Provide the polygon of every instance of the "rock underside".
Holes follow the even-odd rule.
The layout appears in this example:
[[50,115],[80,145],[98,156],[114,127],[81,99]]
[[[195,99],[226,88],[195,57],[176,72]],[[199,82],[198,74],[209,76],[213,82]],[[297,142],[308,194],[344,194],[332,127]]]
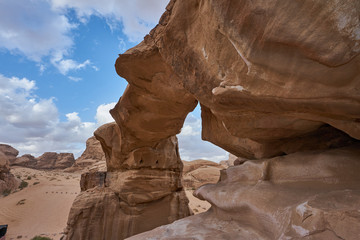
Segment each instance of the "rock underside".
[[[97,239],[114,239],[131,235],[156,225],[140,228],[153,208],[171,218],[170,222],[185,214],[177,214],[183,201],[180,181],[181,167],[175,135],[179,133],[186,116],[199,102],[201,106],[202,126],[202,138],[219,146],[236,156],[232,167],[222,171],[220,183],[204,185],[195,192],[196,196],[210,202],[212,207],[208,212],[186,218],[130,239],[360,239],[360,181],[359,176],[360,150],[360,2],[349,0],[339,1],[285,0],[252,1],[248,0],[230,1],[204,0],[185,1],[171,0],[157,26],[139,44],[118,57],[115,66],[118,74],[130,83],[111,113],[117,124],[105,125],[95,132],[96,138],[100,141],[106,157],[107,169],[104,186],[92,188],[81,193],[75,202],[69,219],[68,232],[74,234],[68,239],[84,239],[86,224],[103,224]],[[162,207],[138,208],[162,202]],[[119,213],[109,216],[108,211]],[[158,220],[158,226],[166,221]],[[150,222],[155,222],[153,213]]]

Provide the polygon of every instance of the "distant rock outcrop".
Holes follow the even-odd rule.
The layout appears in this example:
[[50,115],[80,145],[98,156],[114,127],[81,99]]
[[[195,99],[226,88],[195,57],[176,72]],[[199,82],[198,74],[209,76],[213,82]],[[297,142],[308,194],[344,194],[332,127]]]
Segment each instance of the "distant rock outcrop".
[[13,162],[12,160],[11,166],[20,166],[30,168],[36,168],[37,163],[37,159],[33,156],[30,154],[25,154],[20,157],[17,157]]
[[33,156],[29,154],[22,155],[22,156],[17,158],[12,161],[11,166],[18,166],[36,169],[50,170],[57,169],[64,169],[69,167],[73,165],[75,160],[73,154],[71,153],[61,153],[51,152],[47,152],[42,155],[36,158]]
[[183,161],[184,166],[183,170],[182,183],[185,188],[195,189],[205,184],[212,183],[218,183],[220,176],[220,170],[225,169],[221,165],[211,161],[204,160],[198,159],[200,160],[188,161]]
[[102,171],[106,171],[105,153],[103,151],[100,142],[93,136],[86,141],[86,148],[85,150],[80,157],[76,159],[74,164],[70,167],[65,170],[65,171],[70,172],[80,171],[81,172],[92,171],[90,172]]
[[37,160],[36,169],[64,169],[69,167],[73,165],[75,161],[74,156],[72,153],[62,153],[50,152],[46,152],[40,156],[35,160]]

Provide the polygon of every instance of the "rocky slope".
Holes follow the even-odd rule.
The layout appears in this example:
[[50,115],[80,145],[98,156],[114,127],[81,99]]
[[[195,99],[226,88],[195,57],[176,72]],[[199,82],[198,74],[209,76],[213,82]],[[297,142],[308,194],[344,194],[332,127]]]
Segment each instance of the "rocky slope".
[[[123,223],[115,216],[107,217],[107,210],[102,210],[106,201],[117,212],[116,197],[121,195],[124,188],[133,193],[138,191],[138,185],[124,184],[128,172],[144,179],[143,171],[168,171],[167,176],[177,175],[174,179],[179,179],[181,169],[174,137],[180,130],[187,114],[200,102],[202,121],[202,138],[219,146],[238,157],[251,160],[223,171],[220,182],[214,185],[205,185],[196,192],[197,196],[210,202],[213,206],[209,212],[185,219],[133,238],[140,239],[185,239],[360,239],[358,206],[360,182],[356,173],[359,169],[360,111],[360,2],[348,0],[341,1],[285,0],[254,1],[246,0],[233,1],[199,0],[189,1],[171,0],[157,26],[145,37],[143,42],[119,56],[115,65],[117,73],[130,83],[118,103],[110,112],[117,124],[101,128],[95,136],[99,139],[106,154],[108,171],[115,177],[109,177],[109,186],[93,192],[85,191],[89,199],[94,196],[91,205],[103,219],[98,221],[90,214],[91,223],[101,223],[104,230],[100,238]],[[85,231],[78,224],[85,226],[86,218],[77,219],[83,209],[88,210],[85,197],[78,199],[78,215],[73,215],[73,224],[69,227],[80,236]],[[143,182],[141,194],[135,194],[136,197],[153,196],[154,190],[151,181]],[[110,239],[115,239],[114,235],[106,235]]]

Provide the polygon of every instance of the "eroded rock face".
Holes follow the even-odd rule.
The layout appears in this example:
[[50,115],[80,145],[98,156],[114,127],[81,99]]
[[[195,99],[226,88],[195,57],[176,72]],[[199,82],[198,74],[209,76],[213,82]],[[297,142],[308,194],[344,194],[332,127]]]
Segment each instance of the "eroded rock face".
[[152,231],[128,238],[132,240],[141,239],[172,239],[178,237],[184,239],[312,239],[359,239],[360,215],[358,210],[360,202],[360,195],[359,186],[360,176],[358,172],[360,168],[360,144],[350,146],[331,150],[304,152],[263,160],[250,160],[241,165],[230,167],[222,172],[221,181],[217,184],[210,184],[200,187],[194,194],[199,198],[209,201],[212,207],[208,212],[180,220],[172,224],[160,227]]
[[[309,146],[302,145],[293,150],[286,148],[301,136],[306,143],[321,126],[328,125],[340,130],[353,138],[360,139],[359,114],[359,57],[360,47],[358,34],[359,30],[359,2],[349,0],[344,2],[330,1],[281,1],[254,2],[246,0],[236,1],[199,1],[171,1],[159,24],[143,42],[157,46],[162,57],[172,68],[175,74],[183,80],[182,85],[198,99],[202,106],[203,138],[238,156],[254,159],[266,158],[296,151],[308,150]],[[141,48],[135,48],[128,52],[130,54]],[[121,55],[118,61],[122,61]]]
[[19,152],[19,151],[9,145],[5,144],[0,144],[0,152],[2,152],[5,156],[10,164],[14,161],[15,161],[17,156]]
[[68,239],[123,239],[134,233],[144,232],[157,226],[162,225],[187,216],[189,214],[181,215],[189,209],[181,209],[185,206],[181,203],[187,200],[183,192],[179,192],[175,194],[169,195],[153,202],[150,207],[148,203],[134,205],[130,205],[119,199],[118,195],[111,188],[106,187],[102,188],[93,188],[80,193],[75,200],[71,209],[69,217],[68,226],[73,226],[65,231]]
[[7,194],[14,190],[18,187],[20,182],[14,175],[10,173],[9,156],[9,154],[5,154],[8,152],[2,152],[3,148],[1,148],[0,151],[0,195]]
[[170,223],[176,220],[190,215],[187,198],[181,184],[181,176],[182,164],[179,156],[177,138],[173,136],[159,141],[155,144],[136,148],[126,154],[124,150],[124,144],[128,144],[127,139],[121,135],[118,125],[114,123],[109,123],[99,128],[94,134],[101,143],[105,153],[108,171],[104,173],[91,173],[83,174],[81,180],[82,192],[76,199],[71,209],[67,227],[65,231],[67,239],[122,239],[154,228],[161,225]]
[[81,176],[80,183],[80,187],[81,191],[85,191],[89,189],[97,187],[101,187],[105,186],[106,172],[86,172],[88,173],[83,173]]
[[31,168],[36,168],[37,163],[37,159],[33,156],[30,154],[25,154],[20,157],[18,157],[13,161],[12,161],[11,165],[14,166],[19,166]]
[[37,158],[35,159],[37,160],[36,165],[34,168],[39,169],[64,169],[69,167],[73,165],[75,161],[74,156],[72,153],[61,153],[49,152],[45,152],[45,153]]

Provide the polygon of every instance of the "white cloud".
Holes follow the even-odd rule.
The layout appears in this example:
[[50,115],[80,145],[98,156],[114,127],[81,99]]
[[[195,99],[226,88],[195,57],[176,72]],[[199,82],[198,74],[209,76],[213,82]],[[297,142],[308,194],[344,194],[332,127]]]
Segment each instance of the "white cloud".
[[89,59],[82,62],[78,62],[72,59],[64,57],[70,55],[70,49],[75,45],[72,36],[71,38],[72,31],[76,29],[77,25],[73,23],[65,16],[63,11],[58,11],[50,6],[51,2],[44,0],[34,0],[30,1],[24,0],[4,0],[0,2],[0,49],[4,48],[15,54],[23,54],[29,59],[38,62],[40,73],[44,73],[45,66],[42,62],[45,57],[50,57],[52,63],[61,73],[65,75],[70,71],[83,69],[87,66],[92,65]]
[[[84,150],[86,139],[93,135],[93,131],[98,127],[103,124],[114,121],[108,111],[114,107],[116,103],[102,104],[98,106],[95,117],[96,121],[92,122],[83,122],[77,112],[74,112],[66,114],[66,121],[60,121],[57,108],[53,101],[53,98],[45,99],[38,98],[34,93],[36,89],[36,82],[25,78],[21,79],[14,77],[8,78],[0,74],[0,141],[11,145],[20,151],[20,154],[30,153],[37,156],[47,151],[68,152],[72,152],[78,156]],[[190,113],[186,119],[181,133],[178,135],[180,152],[181,158],[185,160],[204,159],[215,161],[217,162],[228,158],[228,154],[223,150],[210,143],[201,140],[201,120]]]
[[107,104],[103,104],[99,106],[98,106],[95,118],[96,119],[98,124],[101,125],[105,124],[106,123],[113,122],[114,120],[110,114],[109,111],[111,109],[115,106],[116,102],[114,102]]
[[52,5],[55,10],[70,8],[75,9],[79,19],[84,22],[92,15],[100,16],[105,18],[111,29],[118,28],[122,22],[122,24],[124,33],[126,34],[130,41],[135,42],[141,41],[146,34],[157,24],[160,17],[165,10],[165,8],[169,0],[109,0],[105,1],[87,0],[79,0],[75,1],[71,0],[52,0]]
[[[46,69],[43,63],[44,57],[50,57],[50,61],[61,73],[65,75],[72,71],[82,69],[90,65],[95,71],[99,71],[97,67],[92,65],[89,59],[82,62],[75,61],[69,57],[71,50],[74,46],[74,41],[72,36],[79,23],[73,23],[67,18],[66,14],[69,9],[75,9],[79,21],[85,24],[92,15],[96,15],[105,19],[111,29],[122,27],[122,30],[131,42],[140,42],[146,34],[156,25],[161,15],[165,10],[168,0],[109,0],[105,1],[87,0],[79,0],[75,1],[71,0],[2,0],[0,3],[0,47],[8,50],[14,54],[21,54],[34,61],[39,63],[40,74]],[[120,49],[123,45],[120,40]]]
[[69,48],[73,46],[73,41],[69,34],[71,30],[75,28],[75,25],[70,23],[68,19],[63,14],[51,10],[48,1],[40,0],[35,0],[31,1],[25,0],[2,0],[0,3],[0,48],[5,48],[15,53],[22,53],[30,59],[40,63],[42,57],[52,55],[55,51],[59,51],[65,54]]
[[[74,112],[66,114],[66,121],[60,121],[58,110],[52,99],[54,98],[44,99],[39,98],[33,93],[36,89],[36,82],[25,78],[21,79],[14,77],[9,78],[0,74],[0,141],[4,143],[9,144],[19,150],[21,154],[29,153],[37,156],[47,151],[68,152],[72,152],[77,155],[84,150],[86,139],[93,135],[93,131],[103,123],[98,122],[83,122],[77,112]],[[103,104],[97,109],[103,109]]]
[[83,78],[79,77],[68,76],[69,79],[75,82],[81,81],[82,79]]
[[228,153],[224,150],[216,146],[209,142],[203,141],[201,138],[201,119],[197,117],[190,112],[184,123],[181,133],[177,135],[179,143],[179,148],[181,159],[188,161],[198,159],[202,159],[209,160],[217,162],[228,159]]
[[72,59],[64,59],[63,53],[59,51],[57,51],[51,58],[51,63],[58,69],[61,74],[66,75],[67,75],[69,71],[74,71],[83,69],[87,67],[88,66],[92,66],[95,70],[97,69],[96,67],[92,65],[91,61],[88,59],[81,63],[78,62]]
[[79,63],[71,59],[60,59],[59,61],[53,60],[52,61],[53,65],[64,75],[66,75],[69,71],[74,70],[78,70],[82,69],[91,64],[90,60],[87,60],[82,63]]

